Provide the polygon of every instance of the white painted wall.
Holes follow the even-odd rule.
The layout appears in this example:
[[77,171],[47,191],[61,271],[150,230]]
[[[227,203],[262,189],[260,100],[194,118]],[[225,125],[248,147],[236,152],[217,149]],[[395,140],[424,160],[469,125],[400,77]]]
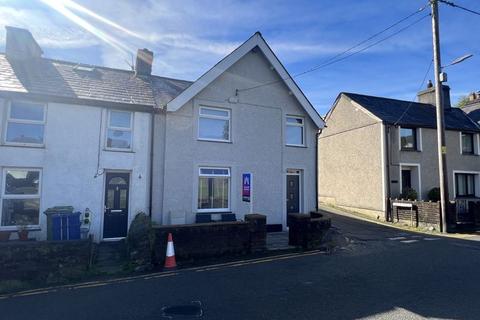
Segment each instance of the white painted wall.
[[[0,169],[7,167],[33,167],[42,169],[40,215],[40,224],[41,232],[36,232],[35,236],[40,240],[46,238],[46,216],[42,213],[49,207],[61,205],[72,205],[76,211],[83,211],[88,207],[92,211],[93,215],[91,232],[97,241],[102,238],[103,224],[104,190],[104,175],[94,178],[96,172],[99,149],[99,134],[100,136],[100,147],[99,168],[107,170],[119,170],[131,172],[130,184],[129,219],[129,224],[136,213],[142,211],[147,212],[149,204],[149,179],[150,113],[134,112],[133,147],[132,152],[114,152],[104,150],[107,109],[81,105],[70,105],[55,103],[49,103],[47,107],[47,118],[45,132],[45,148],[19,147],[4,146],[2,137],[0,147]],[[6,110],[7,106],[5,101],[0,101],[0,130],[4,132]],[[2,177],[0,177],[0,185],[3,185]]]
[[[154,221],[168,223],[172,212],[185,212],[187,223],[194,222],[197,209],[198,173],[198,166],[218,166],[231,168],[231,189],[230,208],[240,220],[249,210],[249,204],[241,201],[241,174],[247,172],[254,173],[254,212],[266,214],[268,224],[286,224],[286,170],[290,168],[303,170],[301,207],[303,212],[314,210],[316,205],[315,170],[316,135],[317,129],[302,107],[282,82],[238,94],[239,103],[229,103],[228,98],[235,95],[235,89],[245,88],[280,79],[261,52],[257,50],[246,55],[195,97],[176,112],[167,112],[166,117],[165,159],[164,181],[155,183],[154,197],[162,197],[162,191],[157,188],[163,186],[163,199],[156,201],[157,205],[154,210]],[[200,105],[231,109],[231,143],[201,141],[197,140],[198,124],[198,109]],[[285,115],[304,116],[305,123],[306,147],[290,147],[285,145]],[[156,150],[155,166],[162,162],[161,151]],[[156,122],[161,123],[162,114]]]

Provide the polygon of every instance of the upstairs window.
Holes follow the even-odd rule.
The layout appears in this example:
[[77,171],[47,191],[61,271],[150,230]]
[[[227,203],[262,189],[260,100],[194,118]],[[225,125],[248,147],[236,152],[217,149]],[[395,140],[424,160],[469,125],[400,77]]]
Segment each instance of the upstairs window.
[[415,128],[407,128],[401,127],[400,130],[400,138],[401,150],[415,151],[418,150],[417,145],[417,132]]
[[12,101],[8,111],[5,139],[6,144],[23,145],[44,145],[44,134],[46,114],[45,110],[46,108],[44,104],[18,101],[17,101]]
[[475,180],[476,176],[475,174],[463,173],[457,173],[456,172],[455,177],[456,197],[475,197]]
[[304,118],[300,117],[286,116],[286,144],[290,146],[305,146],[304,135]]
[[223,142],[230,142],[230,110],[217,108],[205,107],[200,107],[199,112],[198,138],[202,140],[218,141]]
[[474,154],[474,135],[471,133],[463,133],[462,131],[461,136],[461,146],[462,154]]
[[230,168],[220,168],[204,167],[199,169],[199,178],[198,201],[198,212],[225,211],[229,211],[230,175]]
[[4,169],[4,184],[1,196],[1,226],[35,225],[39,225],[40,199],[40,182],[41,174],[40,170],[32,169],[14,168]]
[[106,145],[107,149],[120,150],[131,150],[132,148],[133,115],[132,112],[116,111],[110,110],[108,114],[107,138]]

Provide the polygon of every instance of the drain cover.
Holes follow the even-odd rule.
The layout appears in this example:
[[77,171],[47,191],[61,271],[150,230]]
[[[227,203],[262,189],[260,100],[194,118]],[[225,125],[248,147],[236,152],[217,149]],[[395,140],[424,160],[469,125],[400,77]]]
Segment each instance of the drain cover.
[[202,306],[200,301],[192,301],[191,304],[183,305],[179,305],[167,306],[162,308],[162,317],[174,318],[195,317],[199,318],[203,315],[203,311]]

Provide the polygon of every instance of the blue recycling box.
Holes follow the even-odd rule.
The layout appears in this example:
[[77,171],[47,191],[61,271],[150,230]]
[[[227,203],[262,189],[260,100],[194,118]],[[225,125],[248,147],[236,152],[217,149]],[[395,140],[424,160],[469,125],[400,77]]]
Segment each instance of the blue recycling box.
[[73,212],[73,207],[69,206],[59,206],[57,207],[53,207],[48,209],[44,212],[47,216],[47,240],[76,240],[80,239],[80,228],[81,224],[80,219],[81,212]]

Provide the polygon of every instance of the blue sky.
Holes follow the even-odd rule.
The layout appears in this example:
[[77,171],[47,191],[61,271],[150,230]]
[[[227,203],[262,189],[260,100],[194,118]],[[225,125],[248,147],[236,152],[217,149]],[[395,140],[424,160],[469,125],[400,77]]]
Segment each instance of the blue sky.
[[[425,5],[428,0],[381,0],[255,1],[174,1],[79,0],[74,2],[56,0],[0,0],[0,27],[11,25],[30,29],[44,50],[46,57],[127,69],[133,51],[145,47],[155,52],[154,74],[190,80],[194,80],[256,31],[261,32],[291,74],[296,74],[319,64]],[[428,18],[404,32],[368,50],[343,61],[295,79],[307,96],[321,114],[325,114],[340,91],[347,91],[410,100],[414,98],[432,57],[430,19]],[[443,65],[466,53],[473,53],[474,57],[460,64],[447,69],[454,103],[461,96],[480,89],[479,77],[480,45],[477,38],[480,33],[480,17],[442,4],[440,8],[442,56]],[[480,2],[476,0],[454,0],[457,4],[480,11]],[[66,8],[82,21],[75,23],[62,12],[62,3],[71,4]],[[3,29],[0,33],[0,50],[4,51],[5,33]],[[87,8],[96,18],[81,8]],[[434,78],[431,70],[428,79]]]

